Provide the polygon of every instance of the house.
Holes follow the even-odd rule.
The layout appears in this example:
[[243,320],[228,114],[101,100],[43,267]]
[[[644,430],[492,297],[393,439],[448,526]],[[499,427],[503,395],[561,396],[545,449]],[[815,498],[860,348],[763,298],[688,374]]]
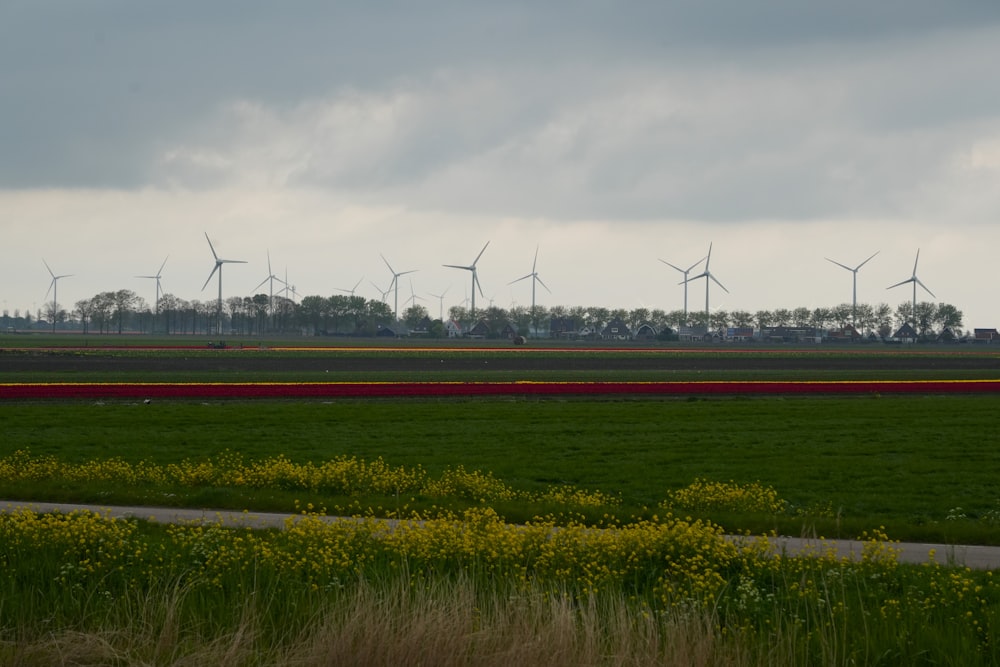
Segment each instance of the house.
[[973,341],[977,343],[984,343],[989,344],[1000,340],[1000,335],[996,328],[976,328],[974,331]]
[[851,324],[841,328],[832,329],[826,332],[826,338],[828,342],[852,342],[862,340],[863,337]]
[[914,328],[908,323],[904,323],[891,337],[893,341],[905,343],[913,343],[917,341],[918,335]]
[[410,332],[410,335],[419,336],[426,336],[430,330],[432,325],[432,321],[429,316],[424,316],[415,326]]
[[619,318],[613,318],[601,332],[601,338],[605,340],[630,340],[633,336],[624,321]]
[[657,339],[659,333],[653,325],[649,323],[644,323],[638,327],[634,335],[634,340],[648,341]]
[[479,320],[476,324],[469,329],[465,336],[472,338],[485,338],[489,336],[490,332],[489,326],[487,324],[484,320]]
[[951,329],[946,327],[942,331],[937,337],[936,341],[942,343],[954,343],[958,342],[958,338]]
[[739,342],[754,341],[754,331],[753,327],[731,327],[727,329],[726,339],[730,341]]
[[577,336],[577,323],[574,317],[564,316],[566,317],[551,317],[549,323],[549,335],[554,338],[571,338]]
[[762,330],[762,337],[769,342],[782,343],[798,343],[807,342],[809,343],[820,342],[822,338],[822,332],[815,329],[804,327],[791,327],[779,326],[766,330]]
[[444,324],[446,334],[448,338],[457,338],[463,336],[463,329],[461,325],[454,320],[449,319]]
[[513,323],[507,322],[503,327],[500,333],[500,337],[505,339],[512,340],[519,334],[516,327]]
[[702,326],[681,326],[678,330],[678,340],[690,342],[695,341],[699,342],[712,339],[712,335],[708,331],[706,327]]

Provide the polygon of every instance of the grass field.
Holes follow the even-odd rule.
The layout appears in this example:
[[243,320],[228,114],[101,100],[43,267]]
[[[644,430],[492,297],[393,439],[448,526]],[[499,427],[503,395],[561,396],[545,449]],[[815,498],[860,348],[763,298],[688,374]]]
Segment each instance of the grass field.
[[[862,530],[885,525],[893,538],[1000,543],[1000,490],[992,478],[1000,455],[994,446],[996,396],[933,396],[649,398],[518,398],[217,402],[57,402],[0,404],[5,433],[0,457],[22,451],[75,463],[106,458],[162,464],[207,460],[231,451],[252,462],[282,455],[299,464],[347,456],[409,468],[421,466],[433,475],[458,466],[495,476],[514,489],[532,493],[560,483],[622,498],[616,513],[624,520],[652,515],[667,494],[700,480],[772,486],[788,506],[783,516],[715,510],[705,516],[733,530],[804,532],[853,537]],[[1000,355],[988,346],[785,346],[711,347],[583,344],[559,345],[540,340],[519,348],[505,341],[409,342],[313,338],[231,342],[227,350],[209,349],[210,339],[187,337],[6,335],[0,354],[0,382],[376,381],[565,380],[582,381],[1000,379]],[[298,499],[327,507],[399,505],[397,499],[303,495],[294,489],[136,488],[119,485],[0,480],[0,495],[67,500],[92,499],[286,510]],[[500,508],[513,520],[524,520],[542,507],[518,503]],[[439,500],[415,498],[409,507],[423,510]]]
[[[936,395],[492,398],[333,400],[0,401],[0,497],[304,512],[302,523],[287,531],[254,531],[110,521],[95,515],[42,516],[29,512],[0,516],[0,664],[449,665],[699,665],[996,664],[1000,659],[1000,589],[991,574],[938,565],[906,566],[896,563],[884,539],[1000,544],[1000,487],[997,483],[996,416],[1000,395]],[[576,350],[447,349],[279,350],[179,350],[45,350],[0,351],[0,382],[255,380],[443,379],[996,379],[998,358],[987,349]],[[831,557],[777,558],[718,539],[720,530],[869,538],[861,563]],[[328,528],[308,515],[321,508],[370,518]],[[426,518],[389,532],[376,516]]]

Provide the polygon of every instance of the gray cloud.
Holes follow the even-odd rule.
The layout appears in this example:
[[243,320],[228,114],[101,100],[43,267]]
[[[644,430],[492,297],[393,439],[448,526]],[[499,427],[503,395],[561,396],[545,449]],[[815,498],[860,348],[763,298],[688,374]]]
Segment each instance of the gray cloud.
[[708,219],[797,218],[876,214],[913,204],[934,183],[954,180],[955,155],[1000,132],[1000,89],[993,82],[999,10],[987,2],[852,2],[821,6],[775,0],[761,3],[414,3],[340,4],[301,2],[278,6],[266,2],[174,3],[152,6],[120,2],[25,4],[0,10],[0,146],[0,187],[210,188],[225,184],[259,184],[339,190],[365,201],[391,201],[428,209],[564,218]]

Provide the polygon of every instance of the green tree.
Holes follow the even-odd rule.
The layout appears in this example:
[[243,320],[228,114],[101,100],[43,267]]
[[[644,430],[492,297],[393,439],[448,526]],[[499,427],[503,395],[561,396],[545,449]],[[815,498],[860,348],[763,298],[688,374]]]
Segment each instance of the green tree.
[[946,329],[950,329],[957,332],[963,325],[963,312],[952,305],[945,303],[940,303],[937,307],[934,318],[934,324],[942,330]]
[[297,307],[298,317],[298,321],[304,324],[312,330],[313,335],[319,334],[321,330],[324,330],[324,324],[329,312],[329,302],[327,298],[315,295],[311,295],[303,298]]

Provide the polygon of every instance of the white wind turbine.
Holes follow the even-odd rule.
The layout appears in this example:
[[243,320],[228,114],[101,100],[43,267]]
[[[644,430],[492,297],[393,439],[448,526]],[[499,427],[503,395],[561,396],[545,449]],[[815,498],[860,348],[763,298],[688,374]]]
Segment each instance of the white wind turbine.
[[444,322],[443,317],[443,300],[450,288],[450,286],[440,294],[431,294],[429,295],[439,299],[439,317],[440,321]]
[[705,258],[705,265],[702,273],[698,275],[683,281],[685,283],[693,281],[704,277],[706,281],[705,298],[706,329],[710,329],[711,323],[711,312],[709,304],[710,281],[713,281],[728,294],[728,290],[710,271],[710,261],[712,249],[712,245],[710,242],[710,247],[707,255]]
[[398,314],[398,279],[400,276],[415,272],[417,270],[410,270],[399,272],[395,271],[384,256],[380,254],[381,257],[393,276],[387,291],[394,291],[394,317],[395,321],[399,321]]
[[472,263],[473,264],[467,266],[461,265],[456,265],[444,264],[445,267],[466,270],[471,272],[472,294],[470,317],[475,318],[475,295],[477,288],[482,296],[484,296],[478,278],[476,265],[489,243],[488,241]]
[[410,280],[411,296],[404,304],[405,305],[408,303],[411,307],[416,305],[417,300],[426,300],[421,296],[417,295],[414,290],[412,280]]
[[385,290],[384,290],[375,283],[373,281],[369,281],[372,286],[381,294],[381,299],[383,303],[387,303],[387,297],[390,290],[391,290],[392,285],[390,282],[390,288]]
[[353,287],[349,289],[339,288],[334,288],[338,291],[346,293],[351,297],[355,296],[355,292],[365,277],[362,276]]
[[274,291],[273,289],[274,281],[284,284],[286,283],[280,278],[273,274],[269,255],[269,251],[267,251],[267,262],[269,275],[256,286],[253,290],[254,292],[266,283],[269,283],[269,297],[268,306],[269,312],[273,317],[274,311]]
[[135,277],[147,279],[152,279],[156,280],[155,287],[154,324],[155,327],[155,320],[158,316],[160,299],[162,294],[161,285],[161,277],[162,271],[169,256],[167,256],[164,260],[159,269],[155,275],[141,275]]
[[52,279],[46,293],[46,299],[50,291],[53,295],[52,320],[52,331],[55,333],[58,310],[57,289],[59,280],[66,277],[70,277],[74,274],[55,275],[45,260],[43,258],[43,263],[46,267]]
[[929,294],[936,299],[936,297],[919,279],[916,274],[920,251],[918,248],[916,255],[913,270],[911,277],[888,287],[887,289],[891,289],[911,282],[913,286],[912,309],[911,314],[913,318],[913,324],[915,330],[917,328],[916,313],[916,306],[917,302],[916,293],[916,288],[918,284]]
[[537,328],[537,322],[535,322],[536,302],[536,283],[541,285],[550,293],[552,292],[539,277],[537,271],[537,264],[538,248],[536,245],[536,252],[534,258],[531,272],[507,284],[510,285],[529,278],[532,278],[531,306],[532,322]]
[[240,260],[232,260],[219,258],[206,232],[205,235],[214,258],[215,262],[214,266],[201,290],[204,291],[214,274],[218,271],[218,290],[217,313],[217,333],[221,335],[222,331],[222,266],[226,263],[247,263],[246,261]]
[[824,259],[853,273],[852,307],[852,323],[855,328],[857,325],[856,309],[857,297],[856,293],[857,281],[857,273],[865,264],[876,256],[880,252],[878,251],[853,268],[836,261],[829,258]]
[[699,264],[707,258],[703,257],[686,269],[683,269],[661,259],[658,260],[683,274],[684,279],[682,283],[684,286],[684,316],[685,322],[687,322],[688,316],[688,274]]

